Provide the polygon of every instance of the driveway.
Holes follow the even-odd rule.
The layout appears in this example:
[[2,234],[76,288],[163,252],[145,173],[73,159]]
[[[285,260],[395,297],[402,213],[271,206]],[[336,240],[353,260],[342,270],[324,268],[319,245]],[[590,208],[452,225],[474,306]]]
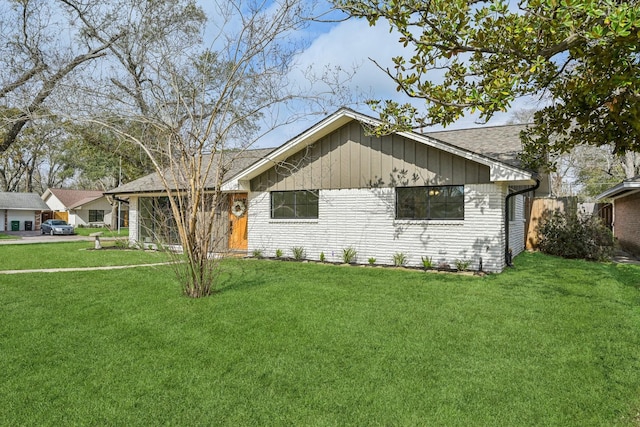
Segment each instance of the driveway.
[[40,231],[5,231],[3,234],[19,237],[21,239],[0,239],[0,245],[5,244],[18,244],[41,243],[67,242],[70,241],[91,241],[95,239],[94,237],[81,236],[75,235],[57,235],[53,236],[47,235],[42,235]]

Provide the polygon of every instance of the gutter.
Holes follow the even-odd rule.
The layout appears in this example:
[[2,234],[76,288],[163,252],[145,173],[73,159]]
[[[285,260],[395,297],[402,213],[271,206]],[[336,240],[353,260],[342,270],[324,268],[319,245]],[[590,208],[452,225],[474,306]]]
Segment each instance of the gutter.
[[115,196],[112,196],[115,201],[127,204],[129,204],[129,201],[124,199],[121,199]]
[[536,183],[534,186],[508,194],[505,199],[505,262],[508,267],[513,267],[512,260],[512,251],[509,247],[509,219],[510,215],[509,206],[509,202],[512,197],[536,190],[540,187],[540,179],[536,178]]

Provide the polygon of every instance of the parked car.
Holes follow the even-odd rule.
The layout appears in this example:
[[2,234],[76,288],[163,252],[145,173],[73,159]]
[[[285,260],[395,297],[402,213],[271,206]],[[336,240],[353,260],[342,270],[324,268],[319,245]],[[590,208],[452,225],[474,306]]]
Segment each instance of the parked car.
[[48,234],[52,235],[56,234],[67,235],[74,235],[74,227],[63,220],[55,219],[50,219],[45,221],[41,225],[41,234]]

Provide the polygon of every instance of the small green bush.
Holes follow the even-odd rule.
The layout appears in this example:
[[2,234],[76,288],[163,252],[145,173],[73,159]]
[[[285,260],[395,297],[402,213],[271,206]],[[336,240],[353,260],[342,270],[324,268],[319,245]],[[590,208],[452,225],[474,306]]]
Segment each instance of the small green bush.
[[348,264],[355,261],[355,260],[357,256],[357,252],[353,247],[349,247],[344,249],[343,250],[342,258],[344,263]]
[[368,257],[368,261],[369,265],[374,265],[376,262],[376,258],[374,257],[370,257],[369,259]]
[[298,261],[301,260],[305,259],[306,255],[305,251],[303,247],[294,247],[291,249],[293,256],[293,258]]
[[275,254],[275,255],[277,258],[281,258],[283,255],[283,251],[280,249],[276,249]]
[[400,267],[405,265],[407,261],[407,259],[406,255],[402,252],[398,252],[393,255],[393,262],[394,266]]
[[433,268],[433,262],[431,257],[427,257],[423,256],[422,258],[421,256],[423,268],[426,270]]
[[608,260],[612,257],[614,248],[614,240],[611,232],[601,221],[598,217],[559,212],[555,211],[544,218],[538,227],[539,248],[541,252],[566,258],[602,261]]
[[258,259],[263,258],[263,254],[262,250],[258,249],[254,249],[252,253],[253,257]]
[[468,260],[457,260],[455,261],[456,269],[459,271],[465,271],[468,269],[471,262]]
[[321,252],[319,258],[320,262],[325,262],[326,260],[326,258],[324,252]]

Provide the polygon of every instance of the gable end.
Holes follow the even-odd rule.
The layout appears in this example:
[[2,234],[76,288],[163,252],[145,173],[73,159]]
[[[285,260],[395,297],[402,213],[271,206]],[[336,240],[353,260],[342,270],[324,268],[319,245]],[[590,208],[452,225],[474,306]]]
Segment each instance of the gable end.
[[308,189],[339,189],[407,186],[442,185],[458,185],[484,183],[490,182],[490,167],[396,134],[379,137],[367,135],[359,122],[352,121],[303,149],[254,178],[250,182],[251,191],[282,191]]

